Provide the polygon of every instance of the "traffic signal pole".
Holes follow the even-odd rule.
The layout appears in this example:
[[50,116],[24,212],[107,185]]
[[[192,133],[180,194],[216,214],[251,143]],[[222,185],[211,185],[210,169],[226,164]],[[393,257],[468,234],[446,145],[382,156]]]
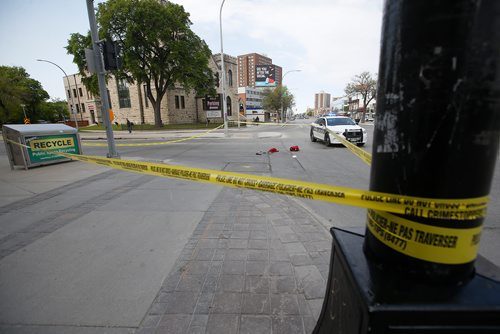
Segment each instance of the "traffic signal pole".
[[[489,195],[495,163],[498,157],[500,122],[500,2],[490,0],[482,1],[454,0],[429,2],[428,1],[387,1],[384,17],[377,98],[377,108],[371,169],[370,190],[418,197],[452,199],[466,199]],[[428,242],[431,238],[454,235],[459,232],[481,227],[484,217],[472,220],[453,220],[417,217],[410,210],[403,218],[416,223],[411,225],[411,235],[396,234],[416,247],[417,253],[410,256],[372,228],[376,222],[376,213],[369,213],[364,250],[375,261],[430,283],[445,282],[461,285],[473,276],[475,258],[477,254],[480,232],[467,235],[468,241],[462,246],[453,243],[430,248]],[[466,260],[458,260],[454,255],[447,258],[438,256],[453,247],[459,252],[470,254]],[[434,226],[450,233],[435,233]]]
[[93,3],[93,0],[87,0],[87,6],[92,42],[93,51],[99,86],[99,92],[101,99],[101,113],[106,132],[108,147],[108,151],[107,158],[119,157],[115,145],[112,127],[109,115],[109,111],[110,109],[105,77],[105,73],[101,51],[99,44],[96,21]]
[[[478,254],[484,210],[476,210],[477,214],[466,216],[459,206],[448,204],[444,213],[433,209],[439,206],[431,199],[464,200],[470,208],[477,208],[469,199],[488,197],[499,150],[500,131],[500,0],[446,0],[436,1],[386,0],[384,7],[376,112],[370,182],[370,191],[417,197],[402,214],[392,214],[379,210],[368,210],[367,226],[365,235],[332,228],[333,241],[329,275],[323,307],[313,334],[342,333],[435,333],[500,333],[500,269]],[[432,209],[425,215],[419,206]]]

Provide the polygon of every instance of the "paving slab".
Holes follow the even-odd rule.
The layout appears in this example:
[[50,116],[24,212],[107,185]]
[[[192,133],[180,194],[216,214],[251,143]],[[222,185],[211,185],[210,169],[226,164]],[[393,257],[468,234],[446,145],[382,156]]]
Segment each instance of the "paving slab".
[[[259,193],[247,190],[224,188],[204,215],[166,280],[140,327],[137,333],[182,333],[176,326],[180,319],[167,317],[173,313],[190,318],[189,332],[200,333],[310,333],[319,315],[326,287],[326,279],[323,274],[324,269],[324,254],[319,251],[329,252],[329,233],[320,223],[301,209],[287,210],[293,203],[289,198],[275,194]],[[240,201],[253,204],[250,210],[239,205]],[[163,316],[157,325],[151,325],[154,316]],[[306,232],[308,237],[302,240],[298,236]],[[283,241],[282,235],[296,236]],[[207,315],[200,323],[200,315]]]

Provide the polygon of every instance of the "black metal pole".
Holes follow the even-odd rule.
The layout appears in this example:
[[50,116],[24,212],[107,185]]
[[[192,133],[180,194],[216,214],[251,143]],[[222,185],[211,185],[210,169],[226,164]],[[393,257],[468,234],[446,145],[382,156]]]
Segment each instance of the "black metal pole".
[[[457,0],[423,1],[399,0],[385,2],[377,98],[377,111],[375,125],[370,190],[412,196],[432,198],[466,199],[488,195],[499,150],[500,116],[500,0]],[[376,233],[368,226],[363,249],[370,259],[384,267],[399,270],[411,276],[432,283],[443,282],[461,284],[473,276],[475,257],[462,261],[434,260],[418,253],[410,255],[384,239],[383,233]],[[400,236],[405,241],[429,246],[437,236],[430,232],[433,226],[463,231],[482,226],[483,218],[472,220],[449,220],[415,217],[410,213],[400,216],[424,226],[420,235],[415,229],[405,235],[395,228],[392,233]],[[438,237],[442,241],[431,245],[439,253],[442,247],[453,247],[452,239],[442,242],[443,235]],[[466,242],[477,243],[479,235],[475,234]]]

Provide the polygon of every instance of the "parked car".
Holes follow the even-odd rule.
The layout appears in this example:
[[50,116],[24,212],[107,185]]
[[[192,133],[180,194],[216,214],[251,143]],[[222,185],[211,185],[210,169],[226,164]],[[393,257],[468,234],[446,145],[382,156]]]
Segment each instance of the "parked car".
[[342,116],[326,116],[324,117],[320,117],[311,124],[310,133],[310,137],[312,142],[319,140],[323,141],[328,146],[332,144],[340,144],[342,143],[331,134],[334,133],[343,137],[350,142],[359,146],[363,146],[367,141],[367,131],[355,123],[351,118]]

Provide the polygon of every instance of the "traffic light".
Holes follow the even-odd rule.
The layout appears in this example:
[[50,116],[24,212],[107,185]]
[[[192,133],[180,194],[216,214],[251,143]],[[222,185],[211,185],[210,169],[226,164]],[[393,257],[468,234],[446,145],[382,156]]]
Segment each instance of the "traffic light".
[[219,73],[217,73],[219,72],[215,73],[215,77],[214,82],[215,80],[215,86],[217,87],[221,86],[220,85]]
[[120,43],[113,41],[105,41],[103,44],[103,52],[104,66],[105,70],[110,71],[117,70],[122,67],[122,48]]
[[244,107],[242,103],[240,103],[239,108],[240,113],[243,113],[244,111]]

